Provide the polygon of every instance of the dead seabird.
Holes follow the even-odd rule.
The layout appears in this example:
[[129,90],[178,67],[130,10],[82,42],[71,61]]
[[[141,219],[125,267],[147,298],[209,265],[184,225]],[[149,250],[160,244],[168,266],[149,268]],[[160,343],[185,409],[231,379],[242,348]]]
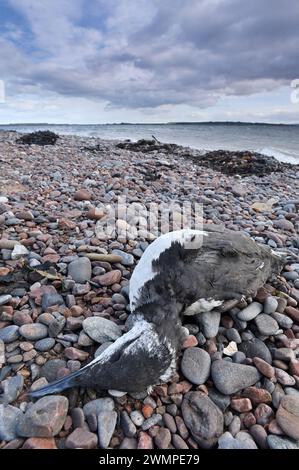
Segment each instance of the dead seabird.
[[78,386],[133,392],[143,391],[156,384],[168,381],[176,370],[176,359],[184,337],[182,322],[183,315],[190,315],[222,308],[226,301],[252,296],[269,280],[278,275],[284,264],[283,256],[266,246],[257,243],[243,232],[231,231],[219,226],[205,224],[202,231],[187,229],[168,233],[156,239],[145,251],[132,275],[130,283],[130,303],[132,328],[110,346],[100,355],[78,371],[73,373],[42,388],[28,393],[32,397],[38,397]]

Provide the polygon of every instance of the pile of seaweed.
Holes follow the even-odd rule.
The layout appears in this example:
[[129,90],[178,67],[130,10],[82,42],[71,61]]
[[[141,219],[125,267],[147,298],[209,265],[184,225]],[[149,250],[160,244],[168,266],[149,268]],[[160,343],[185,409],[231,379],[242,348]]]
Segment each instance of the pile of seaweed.
[[216,170],[228,175],[235,175],[237,174],[242,176],[253,175],[260,176],[260,177],[273,172],[281,172],[286,168],[291,166],[290,164],[282,163],[277,160],[273,157],[266,156],[258,153],[246,151],[237,151],[218,150],[214,151],[210,151],[199,157],[195,157],[189,156],[196,164]]
[[59,137],[58,135],[53,132],[49,131],[39,131],[31,133],[25,134],[18,139],[16,141],[17,144],[24,144],[31,145],[33,144],[42,146],[47,145],[55,145],[56,142]]

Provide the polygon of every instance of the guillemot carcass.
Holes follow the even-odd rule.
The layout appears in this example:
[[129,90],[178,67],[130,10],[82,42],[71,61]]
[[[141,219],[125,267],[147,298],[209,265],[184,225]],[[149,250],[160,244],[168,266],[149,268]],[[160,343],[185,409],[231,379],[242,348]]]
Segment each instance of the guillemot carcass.
[[168,233],[161,236],[148,246],[133,273],[130,282],[130,304],[132,328],[105,350],[102,354],[78,371],[73,373],[42,388],[28,393],[32,398],[61,391],[71,387],[83,386],[105,390],[110,389],[128,392],[141,392],[156,384],[168,381],[176,371],[176,359],[184,337],[182,322],[184,316],[221,309],[225,301],[253,296],[267,281],[278,275],[284,264],[283,256],[266,246],[257,243],[245,233],[228,230],[220,226],[204,225],[202,230],[185,229]]

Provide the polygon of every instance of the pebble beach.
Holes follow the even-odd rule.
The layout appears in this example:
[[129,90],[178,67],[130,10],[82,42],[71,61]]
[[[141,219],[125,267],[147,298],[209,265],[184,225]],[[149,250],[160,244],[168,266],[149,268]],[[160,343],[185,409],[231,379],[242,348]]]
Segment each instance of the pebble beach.
[[[156,449],[299,449],[299,166],[279,162],[272,158],[246,152],[213,151],[206,153],[190,148],[154,141],[125,142],[75,136],[60,136],[54,145],[31,145],[19,143],[20,134],[16,132],[0,132],[0,449],[71,449],[75,448]],[[150,393],[129,394],[112,390],[76,389],[30,401],[25,393],[80,369],[130,328],[129,285],[131,274],[148,245],[160,234],[173,201],[180,205],[190,201],[203,206],[203,222],[217,224],[236,231],[242,230],[259,242],[289,253],[289,259],[279,279],[259,290],[254,298],[231,304],[224,313],[215,312],[188,317],[184,324],[188,331],[177,365],[177,373],[171,382],[157,385]],[[149,232],[144,225],[152,203],[162,207]],[[101,226],[117,203],[118,209],[115,226],[103,232]],[[124,212],[118,202],[121,197],[139,212],[139,221]],[[143,227],[136,236],[136,223]]]

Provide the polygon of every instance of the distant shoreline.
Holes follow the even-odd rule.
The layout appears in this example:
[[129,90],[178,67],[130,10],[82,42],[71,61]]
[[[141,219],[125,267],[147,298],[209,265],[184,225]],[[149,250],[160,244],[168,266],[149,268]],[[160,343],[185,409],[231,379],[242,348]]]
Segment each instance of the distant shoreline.
[[181,121],[177,122],[176,121],[172,122],[154,122],[148,123],[128,122],[96,123],[46,123],[48,122],[34,123],[27,122],[21,123],[5,123],[0,124],[0,131],[2,127],[17,126],[21,127],[26,126],[114,126],[151,126],[155,125],[158,126],[181,125],[187,126],[200,125],[215,125],[248,126],[248,125],[253,126],[299,126],[299,123],[277,123],[257,122],[229,121]]

